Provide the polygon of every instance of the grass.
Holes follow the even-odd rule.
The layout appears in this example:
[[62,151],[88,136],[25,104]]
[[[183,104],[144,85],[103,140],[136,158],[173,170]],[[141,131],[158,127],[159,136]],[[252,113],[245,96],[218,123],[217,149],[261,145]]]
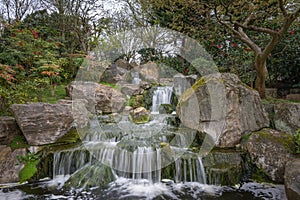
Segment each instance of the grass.
[[53,96],[51,96],[51,93],[49,88],[45,88],[41,94],[41,98],[42,102],[52,103],[52,104],[56,103],[59,99],[62,99],[66,97],[66,93],[65,86],[67,85],[59,85],[55,87],[55,95]]

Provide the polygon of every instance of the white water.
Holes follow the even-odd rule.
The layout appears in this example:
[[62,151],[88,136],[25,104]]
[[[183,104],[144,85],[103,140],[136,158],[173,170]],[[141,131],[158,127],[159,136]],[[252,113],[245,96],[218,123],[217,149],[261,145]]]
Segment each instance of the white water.
[[131,72],[131,75],[133,79],[132,80],[132,84],[138,84],[136,85],[140,84],[141,80],[138,72]]
[[165,86],[167,87],[157,87],[157,88],[154,92],[152,100],[152,113],[153,113],[157,114],[159,111],[159,106],[162,104],[169,104],[171,103],[171,99],[173,91],[173,87],[169,86]]

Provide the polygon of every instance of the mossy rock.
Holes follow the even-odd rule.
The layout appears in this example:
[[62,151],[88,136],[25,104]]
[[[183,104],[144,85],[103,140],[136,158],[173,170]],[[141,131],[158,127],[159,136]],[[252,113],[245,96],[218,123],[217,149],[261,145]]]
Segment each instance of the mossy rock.
[[146,123],[150,120],[150,114],[148,110],[143,107],[138,107],[140,108],[137,108],[130,112],[130,113],[129,117],[131,121],[137,124],[141,124]]
[[136,96],[131,96],[129,100],[129,104],[128,102],[129,106],[130,106],[134,108],[143,107],[145,107],[145,99],[144,95],[134,95]]
[[101,187],[105,187],[111,182],[115,180],[115,178],[111,170],[111,168],[105,165],[98,163],[97,164],[86,166],[74,173],[70,178],[65,184],[64,187],[69,188],[84,188]]
[[171,114],[173,112],[173,108],[171,104],[161,104],[159,107],[159,114]]
[[250,156],[252,162],[255,166],[253,172],[253,179],[260,181],[261,180],[270,180],[277,183],[283,183],[284,177],[284,167],[287,162],[294,157],[295,147],[294,140],[293,136],[287,133],[282,132],[275,130],[266,128],[259,131],[254,132],[247,138],[242,142],[242,148],[248,152]]
[[56,144],[63,143],[61,144],[75,143],[80,142],[80,137],[76,129],[71,129],[69,132],[60,138],[55,142]]

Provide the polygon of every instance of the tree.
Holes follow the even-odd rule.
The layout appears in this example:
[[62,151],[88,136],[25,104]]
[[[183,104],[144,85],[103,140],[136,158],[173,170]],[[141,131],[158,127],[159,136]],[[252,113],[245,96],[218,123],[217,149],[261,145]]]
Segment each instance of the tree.
[[104,12],[103,7],[103,1],[93,0],[72,0],[68,1],[60,0],[42,0],[44,8],[49,10],[52,15],[56,17],[58,26],[61,34],[62,41],[68,40],[72,44],[71,47],[77,48],[76,45],[79,45],[79,49],[86,53],[90,51],[92,39],[96,36],[103,30],[98,25],[99,21],[101,24],[101,16]]
[[[276,0],[262,1],[257,0],[252,2],[244,1],[220,1],[215,1],[214,4],[210,3],[210,8],[214,9],[214,14],[218,22],[226,28],[237,38],[249,46],[253,50],[255,58],[254,60],[254,64],[256,72],[256,78],[255,87],[260,94],[261,98],[265,98],[266,96],[265,90],[266,80],[268,73],[266,62],[272,51],[280,41],[291,25],[300,15],[300,5],[291,1]],[[266,34],[267,41],[260,42],[257,38],[261,34]],[[277,27],[269,27],[271,21],[276,21]]]
[[[299,3],[292,0],[282,1],[284,0],[271,0],[265,1],[255,0],[250,2],[243,0],[236,1],[232,0],[187,0],[183,1],[177,0],[173,1],[153,0],[139,0],[145,7],[149,7],[154,11],[152,13],[154,21],[157,20],[159,24],[170,26],[169,22],[172,21],[171,26],[182,32],[194,33],[195,32],[201,32],[207,28],[211,31],[213,27],[205,25],[214,20],[225,30],[222,34],[230,33],[235,38],[239,40],[250,48],[254,53],[254,66],[256,73],[255,87],[262,98],[265,98],[265,87],[268,71],[266,66],[266,62],[272,51],[286,33],[293,22],[299,17],[300,11]],[[270,26],[276,24],[276,27]],[[203,26],[203,21],[206,22]]]
[[2,8],[1,10],[2,14],[6,17],[9,23],[11,23],[14,21],[18,22],[19,21],[23,20],[26,15],[38,9],[40,5],[39,2],[40,1],[32,0],[0,0],[0,4]]

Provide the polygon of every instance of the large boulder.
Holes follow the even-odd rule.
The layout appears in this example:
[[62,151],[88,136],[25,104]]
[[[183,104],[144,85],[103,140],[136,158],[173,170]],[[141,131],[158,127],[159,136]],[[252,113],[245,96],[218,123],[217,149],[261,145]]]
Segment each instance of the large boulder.
[[127,70],[131,70],[133,67],[129,62],[123,59],[119,59],[114,63],[119,67]]
[[11,108],[16,118],[16,120],[21,130],[27,141],[31,145],[42,145],[52,143],[54,143],[71,129],[73,124],[73,119],[71,107],[67,105],[61,104],[35,103],[33,104],[12,104]]
[[100,79],[101,83],[102,82],[108,83],[115,84],[119,82],[126,81],[128,78],[129,80],[130,73],[129,71],[123,68],[119,67],[115,64],[113,64],[105,70]]
[[177,114],[185,126],[207,133],[216,141],[216,145],[220,147],[232,147],[240,143],[241,137],[245,134],[269,126],[269,120],[267,114],[264,110],[261,100],[257,91],[243,84],[236,75],[228,73],[222,74],[217,73],[205,76],[198,80],[192,87],[188,89],[181,95],[177,108]]
[[246,141],[242,143],[242,147],[248,151],[250,155],[252,162],[268,176],[271,180],[279,183],[283,183],[284,178],[284,174],[286,163],[293,158],[294,146],[294,142],[293,138],[290,134],[271,129],[262,129],[262,130],[252,133]]
[[300,159],[298,158],[291,161],[290,161],[286,164],[284,177],[285,189],[288,200],[293,200],[300,199]]
[[21,132],[16,122],[15,118],[6,116],[0,116],[0,144],[7,144],[11,143],[14,138],[19,135],[21,135]]
[[120,112],[124,107],[125,103],[125,99],[122,93],[115,89],[109,86],[103,85],[100,84],[98,88],[97,88],[95,92],[96,110],[98,113],[102,113],[107,114],[115,112]]
[[280,104],[276,104],[274,109],[275,111],[274,120],[276,129],[293,134],[300,128],[300,103],[282,103]]
[[159,69],[158,65],[154,62],[149,62],[140,66],[138,70],[141,75],[145,81],[150,82],[148,83],[158,84],[159,82]]
[[89,111],[93,113],[102,113],[107,114],[115,112],[120,112],[123,108],[125,103],[125,99],[122,93],[115,89],[110,86],[105,85],[96,83],[94,82],[88,82],[74,81],[68,85],[67,89],[68,93],[73,100],[77,99],[83,99],[87,100],[87,104],[86,106]]
[[173,78],[174,88],[175,95],[180,96],[183,92],[189,88],[195,83],[197,79],[197,75],[193,75],[185,76],[183,74],[179,73],[180,74],[176,74]]
[[19,180],[19,173],[24,166],[24,164],[19,163],[17,159],[18,156],[25,156],[26,152],[26,150],[25,148],[19,149],[12,151],[11,148],[4,145],[0,145],[0,184],[18,182]]
[[150,119],[150,113],[146,108],[142,107],[139,107],[135,109],[131,111],[130,111],[129,115],[130,113],[129,117],[131,121],[137,124],[147,123]]

